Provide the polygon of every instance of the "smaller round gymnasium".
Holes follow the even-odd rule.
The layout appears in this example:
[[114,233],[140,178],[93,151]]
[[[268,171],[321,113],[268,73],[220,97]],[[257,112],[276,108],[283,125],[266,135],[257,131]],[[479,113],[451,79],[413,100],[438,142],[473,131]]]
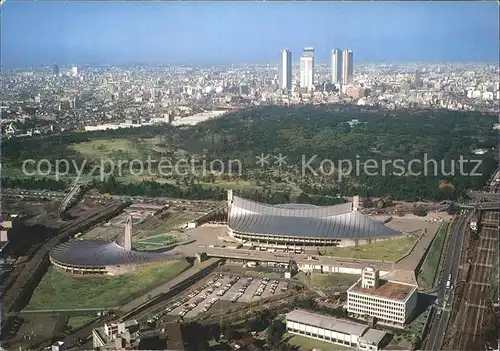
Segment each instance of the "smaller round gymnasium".
[[132,217],[128,214],[124,232],[118,236],[116,240],[109,241],[97,239],[89,240],[72,240],[61,244],[53,248],[50,253],[50,261],[57,267],[67,273],[78,275],[96,275],[111,276],[123,274],[156,262],[172,259],[178,259],[180,254],[149,252],[141,252],[133,250],[132,245]]

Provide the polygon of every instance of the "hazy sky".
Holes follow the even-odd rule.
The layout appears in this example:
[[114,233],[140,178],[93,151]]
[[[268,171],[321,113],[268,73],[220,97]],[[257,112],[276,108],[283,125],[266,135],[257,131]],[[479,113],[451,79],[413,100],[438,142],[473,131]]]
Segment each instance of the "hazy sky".
[[298,61],[303,46],[315,46],[317,61],[326,63],[332,48],[348,48],[354,50],[354,60],[367,62],[438,61],[479,61],[498,62],[499,49],[498,4],[493,2],[332,2],[86,2],[19,2],[7,0],[2,7],[2,62],[4,67],[32,65],[59,64],[139,63],[196,64],[279,62],[279,51],[284,48],[291,48],[294,62]]

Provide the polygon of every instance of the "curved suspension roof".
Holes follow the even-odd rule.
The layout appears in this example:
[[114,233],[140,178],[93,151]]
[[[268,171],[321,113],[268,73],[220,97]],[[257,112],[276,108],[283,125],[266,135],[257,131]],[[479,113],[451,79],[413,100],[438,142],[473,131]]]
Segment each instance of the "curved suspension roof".
[[166,253],[140,252],[126,249],[115,241],[91,240],[74,240],[59,245],[52,249],[51,254],[52,259],[67,265],[84,266],[101,266],[122,265],[136,263],[146,262],[164,259],[170,254]]
[[329,239],[363,239],[401,235],[402,233],[392,229],[377,221],[371,219],[357,211],[353,211],[352,203],[329,206],[319,206],[295,204],[285,205],[269,205],[260,203],[234,196],[233,200],[228,209],[228,227],[237,233],[248,234],[254,234],[277,236],[315,237]]

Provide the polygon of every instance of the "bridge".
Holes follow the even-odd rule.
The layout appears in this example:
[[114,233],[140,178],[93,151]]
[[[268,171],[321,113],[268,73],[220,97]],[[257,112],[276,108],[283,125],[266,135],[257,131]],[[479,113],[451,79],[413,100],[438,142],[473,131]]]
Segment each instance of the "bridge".
[[64,198],[61,203],[59,207],[58,212],[60,215],[64,215],[66,212],[79,197],[82,193],[86,185],[86,183],[76,182],[75,183],[74,182],[70,191]]
[[500,195],[499,193],[495,193],[478,191],[472,191],[468,194],[472,200],[478,202],[499,202],[500,200]]
[[473,209],[481,211],[492,211],[499,210],[500,208],[500,200],[499,202],[498,198],[496,202],[484,202],[476,203],[478,202],[472,203],[468,203],[460,204],[459,207],[463,209]]

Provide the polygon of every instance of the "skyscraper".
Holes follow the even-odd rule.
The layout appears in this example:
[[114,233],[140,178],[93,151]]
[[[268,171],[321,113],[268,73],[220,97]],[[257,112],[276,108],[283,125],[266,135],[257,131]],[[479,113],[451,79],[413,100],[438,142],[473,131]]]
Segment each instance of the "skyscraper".
[[342,52],[342,84],[346,85],[352,83],[353,79],[353,51],[344,49]]
[[303,50],[303,56],[306,57],[310,57],[314,58],[315,56],[315,51],[313,47],[305,47]]
[[280,88],[289,91],[292,89],[292,55],[290,50],[285,49],[281,51],[280,71],[279,75],[279,79]]
[[342,59],[341,50],[336,48],[332,50],[331,57],[331,64],[332,76],[331,81],[333,84],[337,84],[342,82]]
[[315,53],[314,48],[310,47],[306,47],[303,51],[303,55],[300,59],[300,87],[305,89],[312,90],[314,83],[314,59]]
[[71,75],[74,77],[78,76],[78,68],[77,66],[73,66],[71,69]]
[[55,75],[59,75],[59,66],[56,64],[54,64],[52,68],[53,74]]

